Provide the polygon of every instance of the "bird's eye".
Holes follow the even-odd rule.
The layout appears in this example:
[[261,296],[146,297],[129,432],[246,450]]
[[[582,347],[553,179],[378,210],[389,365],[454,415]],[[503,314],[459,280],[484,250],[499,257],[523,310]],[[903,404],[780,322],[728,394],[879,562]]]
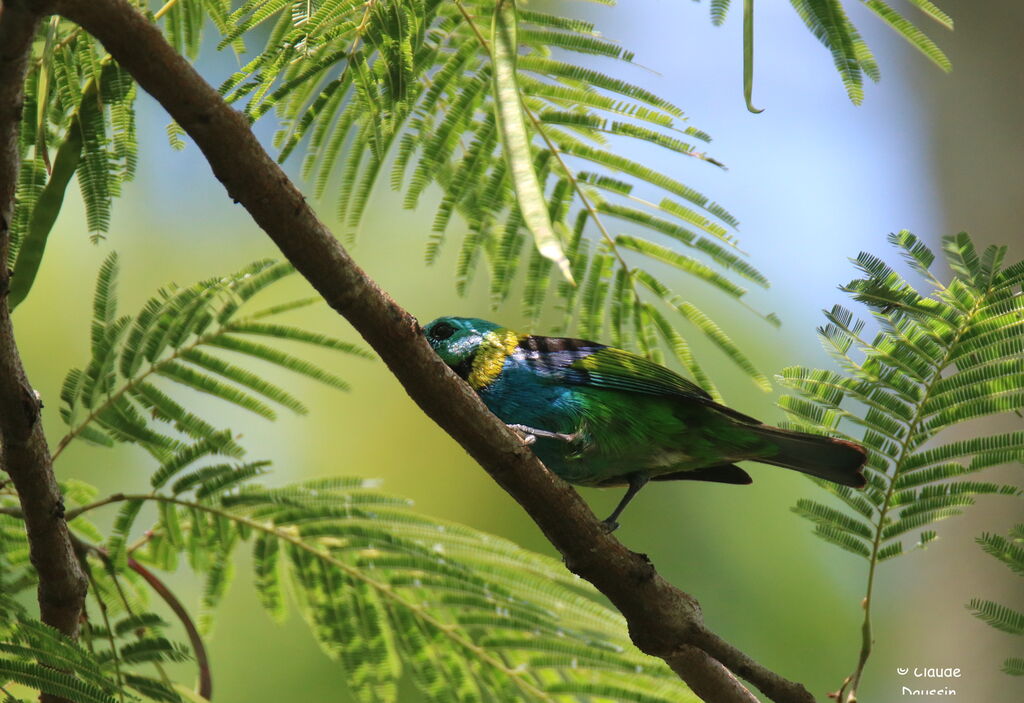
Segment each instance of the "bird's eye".
[[429,338],[439,341],[445,340],[452,336],[456,331],[454,327],[447,323],[443,322],[436,325],[429,331]]

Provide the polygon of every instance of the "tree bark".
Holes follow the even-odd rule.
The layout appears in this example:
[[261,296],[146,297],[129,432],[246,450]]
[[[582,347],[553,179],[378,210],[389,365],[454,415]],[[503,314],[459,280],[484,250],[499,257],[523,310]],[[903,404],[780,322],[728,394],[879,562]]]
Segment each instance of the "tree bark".
[[[8,473],[19,497],[29,542],[31,561],[39,576],[38,595],[41,620],[73,638],[77,636],[86,593],[86,580],[69,538],[61,493],[52,469],[51,459],[40,418],[41,403],[27,378],[16,344],[7,300],[10,283],[10,272],[7,265],[10,242],[9,226],[15,205],[14,198],[19,169],[18,137],[22,111],[24,82],[31,56],[32,43],[41,20],[48,8],[47,3],[4,0],[0,10],[0,467]],[[42,696],[43,701],[64,700],[53,696]]]
[[306,203],[305,198],[258,142],[243,115],[231,108],[165,40],[159,30],[125,0],[58,0],[57,11],[87,29],[175,119],[200,148],[231,199],[241,204],[326,301],[352,324],[381,357],[415,402],[471,455],[525,509],[564,558],[568,568],[594,584],[626,617],[631,637],[642,651],[663,658],[703,699],[717,703],[751,703],[757,699],[728,672],[730,668],[779,703],[809,703],[815,699],[802,687],[764,668],[705,628],[697,601],[662,579],[646,556],[632,552],[606,532],[576,491],[545,468],[526,445],[485,407],[474,392],[438,359],[427,343],[416,320],[381,290],[358,266]]

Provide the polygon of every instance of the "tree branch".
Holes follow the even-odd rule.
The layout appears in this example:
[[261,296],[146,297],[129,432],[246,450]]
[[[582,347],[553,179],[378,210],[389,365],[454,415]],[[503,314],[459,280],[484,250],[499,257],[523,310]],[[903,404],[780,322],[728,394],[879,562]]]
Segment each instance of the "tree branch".
[[329,304],[361,333],[424,412],[465,448],[506,491],[521,504],[564,558],[568,568],[594,584],[626,617],[632,639],[643,652],[663,658],[706,700],[725,703],[750,703],[756,699],[721,666],[731,667],[779,703],[809,703],[814,699],[803,687],[759,666],[706,630],[696,601],[661,578],[645,556],[631,552],[604,530],[585,503],[570,486],[546,470],[522,440],[489,412],[472,390],[444,365],[427,344],[415,319],[400,307],[363,272],[306,203],[305,198],[254,137],[244,116],[230,107],[164,39],[159,30],[125,0],[58,0],[58,11],[91,32],[146,91],[155,97],[198,145],[231,198],[240,203]]
[[[0,467],[9,474],[18,495],[29,541],[31,561],[39,576],[38,597],[41,620],[73,638],[77,636],[87,587],[87,583],[69,539],[62,498],[55,476],[40,417],[41,404],[27,378],[16,344],[8,305],[10,232],[20,161],[19,132],[24,96],[24,84],[31,56],[32,44],[42,17],[49,10],[48,3],[3,0],[0,10]],[[56,696],[43,695],[40,700],[54,702],[64,700]]]
[[61,494],[52,470],[51,459],[40,419],[40,402],[26,376],[15,341],[7,300],[10,283],[10,272],[7,267],[11,221],[19,169],[18,133],[22,111],[24,82],[31,55],[32,43],[42,17],[49,10],[48,3],[3,0],[0,16],[0,465],[10,476],[19,498],[29,540],[31,561],[39,576],[38,596],[41,620],[73,638],[77,636],[87,583],[69,539]]

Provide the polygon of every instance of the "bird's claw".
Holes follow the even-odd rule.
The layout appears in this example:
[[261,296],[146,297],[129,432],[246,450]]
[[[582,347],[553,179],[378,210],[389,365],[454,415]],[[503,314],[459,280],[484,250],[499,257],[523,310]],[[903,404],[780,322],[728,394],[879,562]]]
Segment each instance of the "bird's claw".
[[523,436],[525,444],[533,444],[538,436],[540,437],[559,440],[568,443],[576,441],[579,437],[579,433],[568,434],[548,431],[535,428],[520,424],[509,424],[508,427]]
[[601,520],[601,524],[606,533],[610,534],[617,530],[620,526],[618,522],[609,518],[602,521]]
[[537,438],[535,434],[531,431],[533,429],[522,425],[507,424],[507,427],[515,432],[520,437],[524,444],[528,446],[534,444]]

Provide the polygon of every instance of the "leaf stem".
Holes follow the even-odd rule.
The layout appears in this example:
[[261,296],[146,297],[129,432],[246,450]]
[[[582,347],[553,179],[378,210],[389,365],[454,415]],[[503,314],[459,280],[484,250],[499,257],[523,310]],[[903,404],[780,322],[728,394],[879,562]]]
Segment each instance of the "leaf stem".
[[490,55],[490,48],[488,43],[476,24],[471,15],[470,16],[462,3],[458,0],[454,0],[454,4],[458,9],[469,26],[476,36],[479,42],[486,52]]
[[69,523],[82,514],[91,510],[113,503],[125,500],[124,493],[115,493],[108,497],[79,507],[66,512],[65,518]]
[[117,648],[112,627],[107,610],[106,604],[100,596],[98,585],[90,570],[87,568],[85,572],[90,584],[92,592],[97,603],[107,632],[107,636],[111,649],[112,659],[115,671],[115,677],[118,688],[118,697],[121,703],[124,703],[124,682],[120,667],[120,655]]
[[164,16],[168,12],[177,4],[179,0],[168,0],[153,16],[154,21],[158,20]]
[[922,416],[922,411],[935,384],[942,379],[942,371],[949,363],[952,354],[962,335],[966,332],[985,297],[986,291],[978,294],[971,309],[967,311],[946,349],[941,361],[936,363],[931,378],[925,383],[920,398],[915,404],[914,420],[910,423],[906,436],[900,444],[899,453],[893,464],[893,472],[879,511],[869,563],[869,569],[865,594],[862,604],[864,611],[864,618],[861,629],[862,641],[857,664],[852,674],[845,680],[835,696],[838,703],[856,703],[858,687],[873,645],[871,622],[871,609],[876,569],[887,515],[890,509],[900,468],[911,450],[921,444],[914,441]]

